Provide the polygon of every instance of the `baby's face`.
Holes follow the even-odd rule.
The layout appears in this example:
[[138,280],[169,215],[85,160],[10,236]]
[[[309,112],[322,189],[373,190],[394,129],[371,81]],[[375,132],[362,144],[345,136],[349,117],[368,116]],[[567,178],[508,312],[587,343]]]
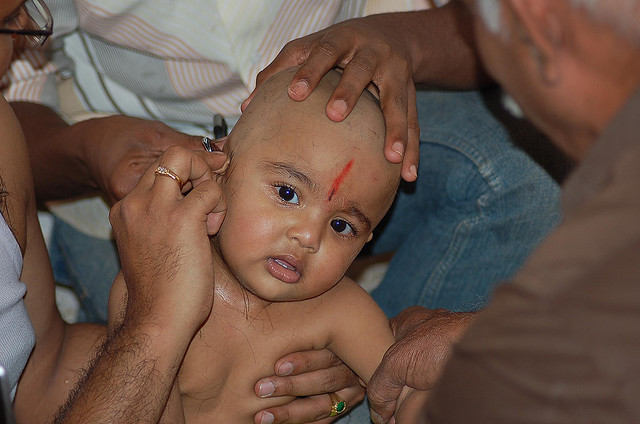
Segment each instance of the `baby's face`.
[[[293,107],[282,113],[273,110],[259,116],[262,125],[246,126],[231,134],[229,142],[234,147],[230,167],[223,185],[228,204],[227,215],[217,238],[217,246],[230,270],[247,289],[261,298],[272,301],[301,300],[319,295],[337,283],[365,243],[370,240],[373,228],[382,219],[392,200],[398,182],[399,166],[388,163],[383,154],[384,126],[357,121],[338,124],[305,109]],[[379,142],[362,141],[364,137],[375,137]],[[243,140],[234,140],[234,136],[241,136]]]

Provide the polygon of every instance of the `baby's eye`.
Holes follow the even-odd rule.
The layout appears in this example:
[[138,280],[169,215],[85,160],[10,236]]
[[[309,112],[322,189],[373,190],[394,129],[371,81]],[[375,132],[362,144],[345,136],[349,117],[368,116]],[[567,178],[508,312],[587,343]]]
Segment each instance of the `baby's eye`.
[[334,231],[341,235],[356,235],[355,229],[346,221],[342,219],[333,219],[330,225]]
[[289,203],[298,204],[299,202],[298,196],[294,189],[288,186],[281,185],[276,187],[278,187],[278,195],[285,201]]

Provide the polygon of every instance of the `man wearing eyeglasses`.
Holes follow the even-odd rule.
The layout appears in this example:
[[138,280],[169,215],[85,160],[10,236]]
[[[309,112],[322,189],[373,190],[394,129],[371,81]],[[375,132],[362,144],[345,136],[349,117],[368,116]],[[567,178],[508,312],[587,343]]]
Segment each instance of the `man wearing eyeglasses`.
[[43,45],[47,39],[52,34],[53,24],[53,19],[46,5],[40,0],[27,0],[8,17],[4,20],[0,26],[0,33],[17,35],[21,35],[29,38],[32,43],[39,46]]

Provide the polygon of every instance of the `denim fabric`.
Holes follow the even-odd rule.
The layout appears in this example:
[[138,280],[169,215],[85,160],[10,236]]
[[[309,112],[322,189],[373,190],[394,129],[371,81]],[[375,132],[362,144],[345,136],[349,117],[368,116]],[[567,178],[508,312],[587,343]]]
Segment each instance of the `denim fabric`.
[[[429,308],[444,308],[457,311],[481,309],[486,303],[495,285],[511,276],[522,264],[531,251],[559,221],[559,186],[554,180],[510,139],[510,133],[487,109],[486,103],[499,103],[499,93],[496,89],[483,92],[418,92],[418,103],[421,131],[419,176],[415,184],[403,186],[383,228],[376,235],[370,250],[374,254],[396,251],[383,281],[372,294],[388,316],[392,317],[408,306],[419,305]],[[519,138],[540,136],[521,132]]]
[[114,241],[95,238],[78,231],[58,218],[54,218],[51,241],[49,247],[49,253],[56,282],[72,288],[78,297],[81,307],[77,317],[78,322],[92,322],[106,324],[108,299],[112,282],[119,271],[120,265]]

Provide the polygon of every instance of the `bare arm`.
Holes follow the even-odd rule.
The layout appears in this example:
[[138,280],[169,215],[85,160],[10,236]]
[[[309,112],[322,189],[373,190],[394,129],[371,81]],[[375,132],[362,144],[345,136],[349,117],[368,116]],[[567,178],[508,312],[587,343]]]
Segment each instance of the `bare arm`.
[[96,118],[69,125],[53,110],[43,105],[25,102],[12,102],[12,107],[22,126],[26,137],[36,190],[36,197],[39,202],[62,199],[102,192],[110,202],[114,203],[132,190],[144,171],[172,144],[194,149],[202,149],[201,137],[191,136],[178,132],[159,122],[118,115],[102,118]]
[[346,278],[340,284],[342,290],[335,295],[329,303],[332,310],[331,316],[334,321],[327,324],[333,331],[331,343],[328,347],[367,384],[382,360],[385,353],[395,340],[388,320],[384,313],[371,297],[356,283]]
[[[122,325],[125,316],[127,304],[127,288],[122,273],[119,273],[112,284],[108,304],[108,332],[113,333],[119,331]],[[184,414],[177,376],[172,385],[171,391],[161,416],[159,423],[171,423],[173,424],[184,423]],[[156,411],[152,406],[151,411]]]
[[[466,8],[460,0],[452,0],[446,6],[439,8],[413,14],[407,13],[407,26],[403,29],[398,27],[398,31],[406,31],[413,55],[413,74],[415,83],[432,87],[456,89],[472,89],[482,87],[491,82],[480,61],[476,49],[473,30],[473,21]],[[401,21],[397,24],[406,23]]]
[[35,333],[35,345],[18,384],[14,405],[16,416],[20,422],[44,422],[51,418],[77,380],[81,368],[86,365],[94,350],[104,337],[105,329],[101,326],[85,324],[71,326],[65,325],[56,308],[53,277],[46,248],[38,220],[27,150],[21,129],[8,104],[0,96],[0,126],[2,130],[2,142],[0,146],[0,173],[4,187],[8,194],[3,200],[6,207],[3,213],[23,251],[23,263],[20,280],[26,284],[27,289],[24,302]]
[[87,376],[79,385],[66,408],[57,419],[57,423],[111,422],[115,423],[138,422],[158,422],[167,402],[180,363],[188,343],[163,329],[150,327],[146,328],[130,323],[121,327],[111,335],[100,351]]
[[[82,382],[58,418],[60,423],[113,422],[157,422],[165,408],[181,362],[192,337],[211,311],[213,299],[213,267],[208,236],[216,233],[222,221],[225,207],[219,186],[213,180],[211,170],[222,166],[225,156],[220,154],[196,153],[180,148],[169,148],[144,174],[133,192],[113,207],[110,216],[120,254],[127,291],[127,302],[122,324],[113,331]],[[159,164],[173,171],[185,184],[184,188],[173,178],[155,175],[154,170]],[[181,194],[181,189],[190,190],[186,195]]]

